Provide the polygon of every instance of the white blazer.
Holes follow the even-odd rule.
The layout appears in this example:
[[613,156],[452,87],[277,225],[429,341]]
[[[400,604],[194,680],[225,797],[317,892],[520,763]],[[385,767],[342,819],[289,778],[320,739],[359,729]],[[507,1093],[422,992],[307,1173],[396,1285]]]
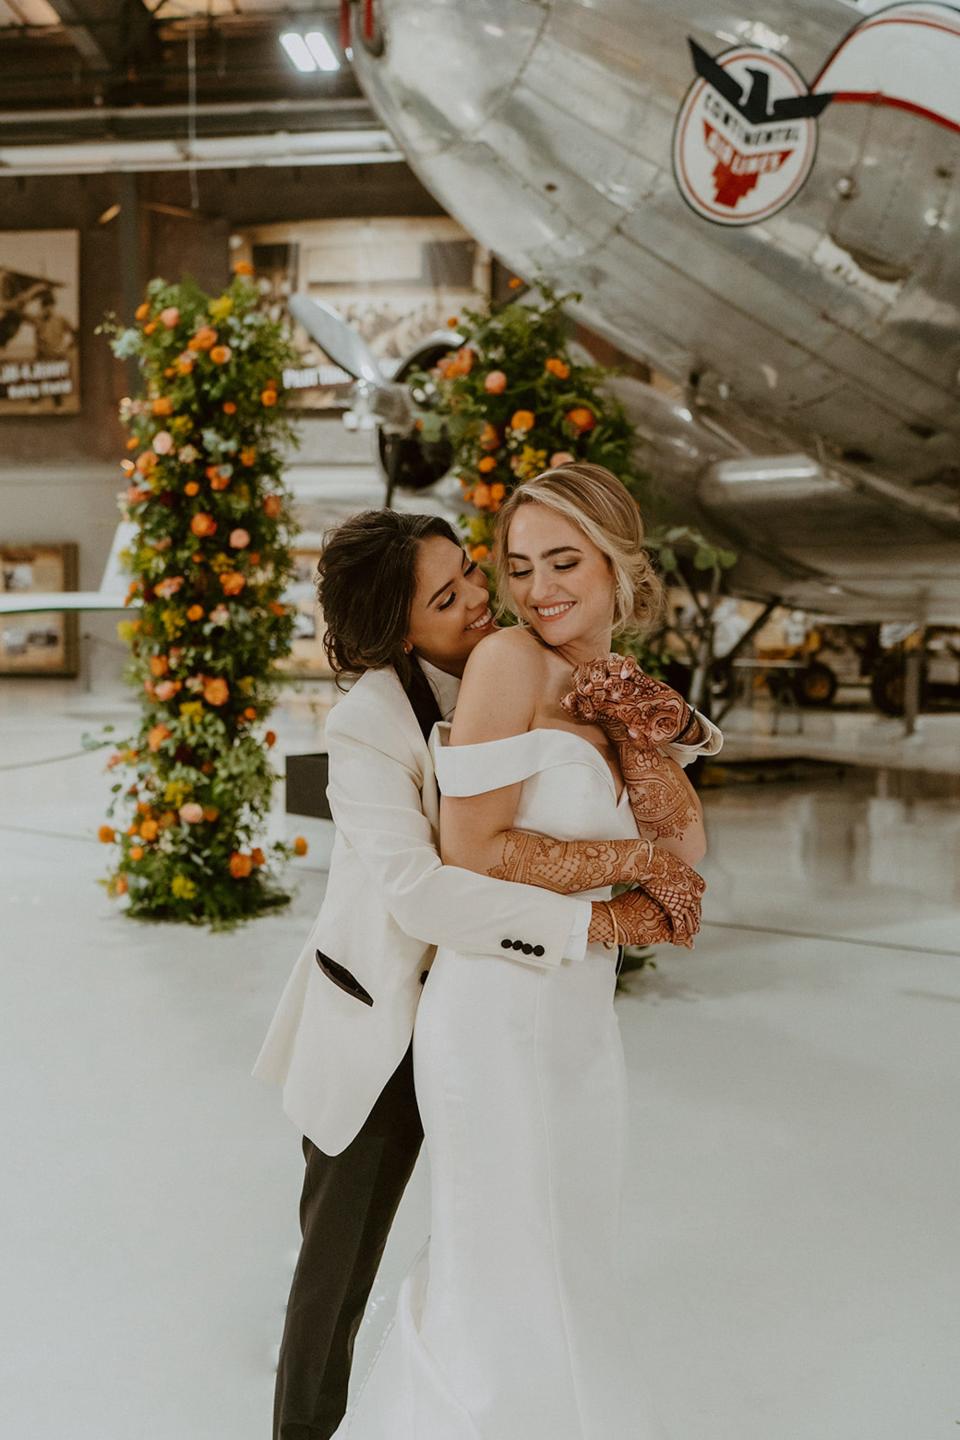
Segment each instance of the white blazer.
[[[439,856],[439,797],[430,750],[394,670],[366,671],[330,713],[325,727],[329,766],[328,799],[337,830],[324,901],[287,984],[254,1069],[255,1076],[282,1086],[284,1110],[299,1130],[330,1156],[341,1152],[356,1136],[410,1043],[422,985],[439,944],[479,957],[509,954],[517,963],[558,966],[581,912],[582,902],[537,887],[502,881],[442,863]],[[681,766],[719,750],[723,736],[706,720],[709,736],[701,745],[665,747]]]
[[505,882],[441,863],[438,851],[439,797],[430,752],[402,686],[392,668],[365,672],[329,714],[326,727],[330,779],[327,794],[337,830],[324,901],[282,996],[254,1070],[255,1076],[282,1085],[284,1110],[297,1127],[327,1154],[339,1154],[355,1137],[409,1045],[422,984],[439,944],[479,956],[503,955],[509,943],[512,959],[547,966],[559,965],[580,909],[578,901],[537,887]]

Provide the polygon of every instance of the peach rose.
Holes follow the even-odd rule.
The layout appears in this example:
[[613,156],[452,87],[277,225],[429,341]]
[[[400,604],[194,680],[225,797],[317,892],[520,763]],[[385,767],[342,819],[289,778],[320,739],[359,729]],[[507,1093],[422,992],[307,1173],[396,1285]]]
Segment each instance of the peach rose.
[[210,611],[209,618],[214,625],[220,626],[224,626],[228,624],[230,619],[230,612],[228,607],[221,603],[216,606]]
[[194,515],[191,520],[190,527],[192,534],[200,538],[211,536],[216,532],[217,524],[213,517],[208,514],[201,512]]
[[569,464],[575,463],[575,456],[569,452],[565,451],[554,452],[550,457],[549,462],[549,468],[557,468]]
[[151,728],[147,736],[148,747],[151,752],[156,753],[172,733],[166,725],[159,723]]
[[162,456],[168,454],[173,448],[175,443],[174,438],[170,432],[164,430],[157,433],[153,438],[152,447],[155,453]]
[[501,370],[493,370],[486,375],[484,382],[484,388],[486,392],[495,395],[499,395],[503,393],[507,385],[507,375]]
[[218,706],[225,704],[229,697],[229,688],[226,681],[222,677],[206,678],[203,687],[203,696],[209,705]]
[[178,694],[182,687],[182,682],[171,679],[167,679],[158,683],[155,687],[155,697],[162,702],[166,702],[172,699]]
[[251,538],[247,530],[238,527],[232,531],[229,537],[229,544],[231,548],[238,549],[243,549],[249,546]]
[[180,806],[178,813],[181,820],[187,824],[196,824],[201,822],[204,817],[203,807],[198,802],[190,801]]
[[496,428],[490,422],[485,422],[481,431],[478,443],[481,449],[489,451],[496,450],[500,444],[500,437]]
[[584,433],[593,429],[596,424],[596,416],[588,407],[575,407],[566,413],[566,419],[578,433]]
[[175,328],[180,319],[180,311],[176,306],[166,307],[166,308],[160,312],[159,320],[166,328],[171,329]]

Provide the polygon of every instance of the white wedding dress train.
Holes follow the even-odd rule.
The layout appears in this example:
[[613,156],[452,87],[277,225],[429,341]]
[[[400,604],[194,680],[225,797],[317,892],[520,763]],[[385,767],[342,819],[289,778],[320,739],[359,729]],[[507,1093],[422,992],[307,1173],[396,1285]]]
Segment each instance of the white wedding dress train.
[[[401,1288],[396,1317],[341,1426],[335,1440],[660,1440],[661,1432],[639,1383],[622,1280],[623,1265],[619,1239],[626,1090],[622,1047],[614,1009],[615,953],[590,944],[583,961],[545,970],[512,958],[513,949],[487,959],[439,949],[420,1003],[414,1038],[415,1076],[431,1167],[432,1238]],[[487,744],[450,748],[439,726],[433,737],[438,781],[444,794],[475,794],[523,781],[515,826],[567,839],[632,838],[638,833],[626,798],[617,801],[613,777],[601,754],[584,738],[563,730],[541,729]]]

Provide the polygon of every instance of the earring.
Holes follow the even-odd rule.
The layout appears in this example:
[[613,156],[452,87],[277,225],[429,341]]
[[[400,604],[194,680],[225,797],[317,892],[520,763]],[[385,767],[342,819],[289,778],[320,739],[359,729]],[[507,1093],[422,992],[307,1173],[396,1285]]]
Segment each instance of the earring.
[[406,640],[403,644],[403,649],[405,654],[409,654],[412,653],[413,647],[412,643]]

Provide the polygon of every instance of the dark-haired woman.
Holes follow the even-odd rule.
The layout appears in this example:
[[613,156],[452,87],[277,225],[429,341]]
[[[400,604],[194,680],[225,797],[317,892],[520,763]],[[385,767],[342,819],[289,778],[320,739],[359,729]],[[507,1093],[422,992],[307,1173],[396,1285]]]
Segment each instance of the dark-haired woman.
[[[329,717],[326,736],[330,763],[329,799],[337,830],[324,903],[286,988],[254,1072],[283,1086],[284,1109],[305,1137],[306,1173],[301,1209],[303,1244],[292,1287],[278,1372],[274,1433],[278,1440],[330,1440],[344,1412],[354,1339],[394,1215],[422,1142],[409,1049],[421,989],[437,946],[449,946],[483,964],[494,958],[549,970],[582,962],[589,940],[689,944],[699,922],[698,894],[681,859],[664,856],[652,874],[650,847],[636,839],[611,842],[604,859],[619,881],[645,884],[604,905],[572,897],[595,882],[596,847],[569,841],[552,846],[539,863],[527,855],[513,872],[506,852],[497,879],[440,862],[439,802],[428,738],[435,721],[451,718],[465,661],[494,626],[485,578],[465,555],[453,529],[437,517],[379,511],[358,515],[330,532],[319,565],[318,596],[327,627],[326,648],[335,672],[360,676]],[[682,764],[719,745],[719,733],[707,724],[669,751]]]

